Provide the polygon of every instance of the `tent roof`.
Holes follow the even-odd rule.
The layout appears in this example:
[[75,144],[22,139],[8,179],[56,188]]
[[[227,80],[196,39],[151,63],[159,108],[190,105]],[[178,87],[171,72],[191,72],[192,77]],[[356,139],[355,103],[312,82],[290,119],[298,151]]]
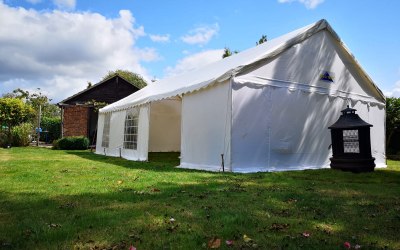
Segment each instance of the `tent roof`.
[[323,30],[327,30],[352,58],[351,63],[354,67],[376,90],[382,102],[386,102],[383,94],[357,62],[352,55],[326,20],[322,20],[261,44],[257,46],[210,64],[203,67],[181,75],[163,79],[155,83],[151,84],[127,97],[100,109],[100,113],[122,110],[143,104],[168,98],[192,92],[226,80],[242,72],[257,63],[263,62],[277,56],[291,47],[302,42],[311,36]]

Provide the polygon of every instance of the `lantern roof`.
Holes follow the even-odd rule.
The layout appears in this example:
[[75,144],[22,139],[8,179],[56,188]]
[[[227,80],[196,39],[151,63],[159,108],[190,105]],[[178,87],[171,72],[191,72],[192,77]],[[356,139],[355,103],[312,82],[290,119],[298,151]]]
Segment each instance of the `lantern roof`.
[[342,114],[336,122],[329,127],[327,128],[332,129],[344,129],[348,128],[351,129],[363,127],[370,127],[374,126],[368,123],[363,120],[355,113],[356,109],[350,108],[348,105],[347,108],[341,111],[343,113]]

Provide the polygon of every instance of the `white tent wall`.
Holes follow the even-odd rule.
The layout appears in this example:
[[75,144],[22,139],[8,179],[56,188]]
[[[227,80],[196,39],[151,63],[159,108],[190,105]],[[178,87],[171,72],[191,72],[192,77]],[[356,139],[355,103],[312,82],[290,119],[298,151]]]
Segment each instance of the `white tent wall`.
[[224,82],[183,96],[182,101],[182,127],[181,160],[180,167],[185,168],[201,169],[213,171],[222,170],[221,165],[222,161],[221,154],[225,155],[224,156],[226,171],[229,171],[230,163],[230,136],[231,114],[231,85],[229,81]]
[[[312,91],[316,91],[328,93],[334,96],[348,97],[359,100],[381,103],[376,88],[366,81],[355,68],[354,64],[350,63],[350,59],[336,39],[335,41],[328,31],[321,31],[308,39],[292,47],[267,63],[248,73],[248,75],[257,78],[274,80],[278,80],[286,84],[287,87],[294,87],[298,88],[303,85],[307,88],[312,87]],[[333,82],[321,81],[319,76],[327,70],[333,78]]]
[[98,118],[97,132],[96,143],[96,149],[95,153],[98,154],[104,154],[104,149],[102,146],[103,135],[104,123],[105,113],[99,113]]
[[[232,171],[239,172],[274,171],[308,169],[329,167],[332,152],[329,148],[331,141],[329,127],[339,118],[340,112],[350,103],[346,99],[330,97],[331,96],[299,90],[293,90],[265,85],[256,87],[243,84],[234,84],[232,96],[233,107],[232,142]],[[385,166],[383,129],[382,118],[384,111],[376,106],[371,107],[361,102],[355,102],[354,107],[361,118],[375,126],[371,129],[372,153],[376,159],[375,163],[379,167]]]
[[375,163],[377,168],[386,167],[385,142],[386,141],[385,134],[385,110],[378,106],[371,106],[361,102],[355,102],[353,101],[351,105],[357,110],[356,112],[360,117],[360,118],[369,123],[373,125],[371,128],[371,152],[373,157],[375,157]]
[[96,147],[96,154],[104,154],[108,156],[120,157],[131,160],[143,161],[147,160],[148,154],[148,147],[149,125],[149,105],[142,105],[131,109],[138,114],[138,129],[137,146],[137,150],[125,149],[123,148],[124,140],[124,132],[125,118],[127,110],[116,111],[111,113],[110,124],[109,147],[105,148],[101,147],[101,143],[102,135],[104,124],[104,114],[99,115],[99,126],[102,126],[98,130],[98,141]]
[[299,90],[291,91],[286,88],[279,88],[266,85],[256,88],[240,84],[234,84],[232,97],[233,101],[232,150],[232,166],[234,172],[277,171],[329,167],[330,146],[331,142],[328,126],[336,121],[341,109],[347,104],[344,100],[332,98],[324,95],[304,92]]
[[[341,110],[349,104],[357,109],[360,117],[374,126],[371,131],[372,151],[378,167],[385,167],[384,137],[385,133],[384,120],[384,104],[380,102],[374,87],[365,83],[365,79],[359,76],[355,68],[349,65],[348,57],[328,32],[322,31],[282,53],[277,57],[262,65],[257,65],[253,71],[234,78],[232,94],[232,171],[239,172],[272,171],[328,167],[330,163],[329,158],[332,154],[328,148],[331,143],[329,127],[338,119]],[[320,76],[324,71],[328,71],[334,78],[333,82],[321,81]]]
[[149,144],[149,152],[179,152],[181,148],[181,110],[182,102],[178,97],[174,99],[167,99],[151,103],[150,108],[150,121]]

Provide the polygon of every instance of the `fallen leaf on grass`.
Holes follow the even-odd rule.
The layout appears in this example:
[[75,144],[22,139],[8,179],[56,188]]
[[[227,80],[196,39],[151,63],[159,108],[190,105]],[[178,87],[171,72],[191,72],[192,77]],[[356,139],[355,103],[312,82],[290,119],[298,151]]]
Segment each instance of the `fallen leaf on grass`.
[[74,208],[76,207],[76,204],[71,202],[72,203],[66,203],[59,206],[59,209],[63,209]]
[[160,189],[154,188],[152,188],[151,191],[154,192],[160,192]]
[[244,242],[248,243],[249,242],[253,240],[245,234],[244,233],[243,238]]
[[208,244],[208,248],[210,248],[215,249],[220,247],[221,243],[221,239],[215,237],[213,238],[210,240],[209,240]]
[[118,185],[119,183],[119,185],[123,183],[123,181],[122,180],[118,180],[117,183]]
[[296,203],[297,201],[297,199],[291,198],[290,198],[285,202],[288,203]]
[[277,223],[273,223],[270,228],[270,230],[281,231],[286,229],[289,228],[289,224],[283,224]]
[[49,228],[59,228],[62,226],[60,224],[50,223],[48,225]]
[[226,240],[225,242],[227,246],[233,246],[234,245],[234,241],[232,240]]

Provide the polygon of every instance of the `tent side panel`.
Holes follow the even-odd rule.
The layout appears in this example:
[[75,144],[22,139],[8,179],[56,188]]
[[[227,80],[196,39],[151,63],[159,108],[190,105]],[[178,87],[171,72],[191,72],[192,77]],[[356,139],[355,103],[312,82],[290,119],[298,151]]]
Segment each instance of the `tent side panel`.
[[[144,106],[137,107],[138,111],[138,129],[137,146],[137,150],[125,149],[121,148],[121,156],[126,159],[130,160],[141,161],[146,161],[148,158],[148,153],[149,131],[149,105],[142,105]],[[122,135],[121,139],[122,143],[121,145],[123,146],[124,135],[123,134],[124,128],[124,124],[122,124]],[[123,121],[125,120],[125,116],[122,120]]]
[[181,101],[173,99],[164,100],[152,103],[150,107],[150,123],[149,146],[149,152],[179,152],[181,144]]
[[120,156],[120,149],[123,143],[123,130],[125,115],[125,111],[115,112],[111,113],[110,121],[109,142],[109,147],[102,147],[102,138],[104,126],[104,122],[105,114],[99,114],[98,125],[97,140],[96,149],[96,153],[105,155],[110,156]]
[[242,172],[271,171],[297,170],[329,167],[331,151],[329,147],[330,143],[330,132],[327,127],[335,122],[341,109],[346,105],[345,100],[330,98],[326,95],[296,91],[291,91],[286,88],[277,88],[269,86],[258,88],[253,88],[243,85],[235,85],[233,93],[233,114],[232,137],[232,163],[233,171]]
[[373,125],[370,130],[371,134],[371,151],[372,155],[375,159],[375,163],[378,168],[386,167],[385,140],[385,109],[377,106],[372,106],[366,105],[361,102],[353,102],[352,105],[357,111],[356,112],[363,120]]
[[111,156],[119,157],[120,156],[120,152],[123,145],[123,144],[124,123],[125,119],[126,111],[120,111],[116,112],[112,112],[111,114],[110,123],[109,146],[106,150],[106,155]]
[[104,114],[99,114],[99,119],[98,138],[96,148],[96,153],[105,155],[109,156],[120,157],[131,160],[136,160],[143,161],[147,160],[148,153],[149,113],[149,109],[147,104],[138,108],[139,119],[138,128],[137,150],[123,149],[124,141],[124,131],[126,111],[124,110],[111,113],[110,123],[109,146],[108,148],[101,147],[102,141],[102,136],[104,124]]
[[105,114],[99,114],[98,119],[97,139],[96,144],[96,154],[104,154],[104,147],[103,149],[102,145],[104,122]]
[[182,116],[181,161],[180,167],[187,168],[202,169],[214,171],[222,170],[221,165],[221,154],[224,155],[226,171],[230,169],[230,134],[231,114],[230,81],[226,82],[189,94],[183,96],[182,105]]
[[[255,88],[240,84],[233,86],[233,114],[232,137],[232,161],[233,171],[241,172],[272,171],[310,169],[329,167],[331,154],[330,146],[331,141],[328,127],[336,121],[340,115],[340,111],[348,105],[347,99],[331,97],[327,95],[267,86]],[[380,133],[382,131],[384,110],[377,107],[370,107],[360,102],[355,102],[353,105],[360,117],[373,125],[372,131],[372,152],[378,166],[384,166],[384,153],[383,148],[384,140]]]

